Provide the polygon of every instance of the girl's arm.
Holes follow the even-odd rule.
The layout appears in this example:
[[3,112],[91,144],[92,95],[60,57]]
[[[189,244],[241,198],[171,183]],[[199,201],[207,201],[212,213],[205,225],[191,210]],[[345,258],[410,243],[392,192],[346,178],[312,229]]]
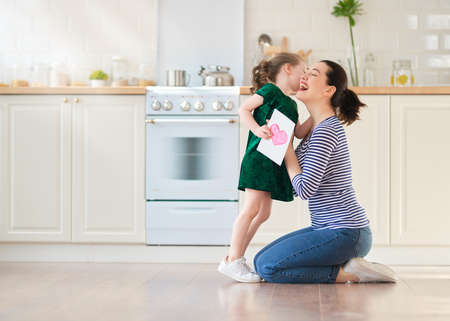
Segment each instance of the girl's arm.
[[310,116],[302,125],[299,120],[297,124],[296,124],[294,132],[296,138],[301,139],[305,137],[311,129],[313,124],[312,119]]
[[254,94],[241,105],[239,109],[239,115],[241,120],[246,124],[250,131],[251,131],[258,137],[262,138],[267,139],[271,137],[271,131],[267,125],[259,126],[255,120],[252,114],[253,110],[262,105],[264,101],[263,97],[257,94]]

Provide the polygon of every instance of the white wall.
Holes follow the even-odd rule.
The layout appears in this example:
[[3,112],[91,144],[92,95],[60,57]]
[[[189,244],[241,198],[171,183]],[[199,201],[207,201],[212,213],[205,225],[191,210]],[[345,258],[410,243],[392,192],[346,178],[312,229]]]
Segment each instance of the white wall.
[[198,74],[201,65],[222,65],[231,67],[230,73],[234,76],[236,85],[241,85],[243,77],[243,60],[244,54],[243,50],[244,18],[244,0],[213,1],[209,0],[161,0],[159,6],[159,39],[158,54],[159,80],[164,84],[166,77],[166,69],[185,69],[192,75],[191,85],[201,85],[201,78]]
[[144,62],[156,64],[157,38],[157,0],[0,0],[0,68],[2,64],[7,66],[17,63],[25,64],[62,62],[68,65],[75,64],[92,68],[101,68],[110,73],[111,57],[115,55],[124,55],[129,61],[131,71],[135,70],[137,65]]
[[[360,49],[361,60],[364,60],[365,54],[372,51],[377,59],[377,85],[388,85],[393,59],[404,58],[412,60],[416,83],[429,84],[450,83],[450,0],[362,0],[365,15],[356,18],[355,37]],[[313,49],[310,63],[325,58],[337,60],[345,57],[350,46],[348,24],[344,18],[337,18],[331,15],[332,7],[336,4],[337,0],[247,0],[245,20],[245,75],[248,82],[259,34],[266,33],[272,36],[275,43],[279,46],[282,36],[287,36],[289,40],[290,50]]]
[[[171,62],[190,71],[193,76],[193,84],[201,79],[197,76],[200,64],[229,64],[238,84],[241,77],[248,83],[258,36],[263,32],[269,33],[276,44],[280,44],[282,36],[288,36],[291,51],[313,48],[312,62],[324,58],[343,59],[349,47],[347,22],[342,18],[336,18],[330,14],[336,0],[131,0],[0,0],[0,66],[23,62],[27,64],[60,61],[85,65],[110,70],[111,56],[120,54],[127,57],[133,70],[140,62],[154,63],[154,77],[159,78],[159,70],[165,72]],[[450,0],[363,0],[366,15],[357,18],[355,33],[362,59],[367,52],[373,52],[377,59],[377,81],[379,85],[387,85],[393,58],[408,58],[412,60],[417,83],[428,84],[450,84]],[[240,2],[244,8],[244,31],[243,36],[239,12]],[[160,47],[158,56],[158,20],[161,20],[159,37]],[[159,4],[162,15],[158,16]],[[232,12],[224,17],[223,12]],[[244,53],[238,58],[239,51]]]

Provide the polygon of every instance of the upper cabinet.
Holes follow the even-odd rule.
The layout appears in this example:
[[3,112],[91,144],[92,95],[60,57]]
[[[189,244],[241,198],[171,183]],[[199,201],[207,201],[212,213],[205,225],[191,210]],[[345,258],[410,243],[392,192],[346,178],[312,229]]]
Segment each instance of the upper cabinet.
[[450,101],[449,96],[393,96],[391,100],[391,206],[392,227],[391,232],[393,245],[450,245],[449,233],[450,229],[450,203],[448,199],[450,195]]
[[71,106],[64,97],[55,95],[43,96],[35,96],[25,95],[19,96],[1,95],[0,101],[0,241],[70,241],[71,237],[71,123]]

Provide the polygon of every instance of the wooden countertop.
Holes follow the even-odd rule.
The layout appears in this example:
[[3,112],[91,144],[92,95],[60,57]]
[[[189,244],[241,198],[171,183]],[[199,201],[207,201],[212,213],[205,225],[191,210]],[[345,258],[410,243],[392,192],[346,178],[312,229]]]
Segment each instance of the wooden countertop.
[[145,87],[138,87],[133,86],[113,88],[114,87],[102,87],[94,88],[85,86],[85,87],[23,87],[10,88],[4,87],[0,87],[0,94],[59,94],[63,95],[80,94],[111,94],[140,95],[145,95]]
[[[62,95],[81,94],[104,94],[113,95],[117,94],[132,95],[145,95],[145,87],[138,87],[130,86],[128,87],[120,87],[116,88],[108,87],[93,88],[89,87],[51,87],[53,88],[24,87],[14,88],[0,87],[0,94],[58,94]],[[411,87],[349,87],[358,94],[365,95],[441,95],[450,94],[450,86],[415,86]],[[251,86],[241,86],[240,91],[241,95],[249,95]]]
[[[349,87],[356,93],[360,95],[417,95],[441,95],[450,94],[450,86],[415,86],[411,87]],[[250,86],[240,88],[241,95],[250,95]]]

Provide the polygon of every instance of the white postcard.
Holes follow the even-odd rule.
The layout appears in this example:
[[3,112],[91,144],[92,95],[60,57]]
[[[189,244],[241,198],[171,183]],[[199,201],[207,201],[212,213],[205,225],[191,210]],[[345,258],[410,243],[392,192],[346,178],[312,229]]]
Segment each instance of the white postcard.
[[273,161],[280,166],[283,160],[292,134],[295,126],[295,123],[282,113],[275,109],[270,120],[268,124],[272,134],[272,137],[268,139],[261,139],[261,140],[257,148],[257,150],[269,158]]

